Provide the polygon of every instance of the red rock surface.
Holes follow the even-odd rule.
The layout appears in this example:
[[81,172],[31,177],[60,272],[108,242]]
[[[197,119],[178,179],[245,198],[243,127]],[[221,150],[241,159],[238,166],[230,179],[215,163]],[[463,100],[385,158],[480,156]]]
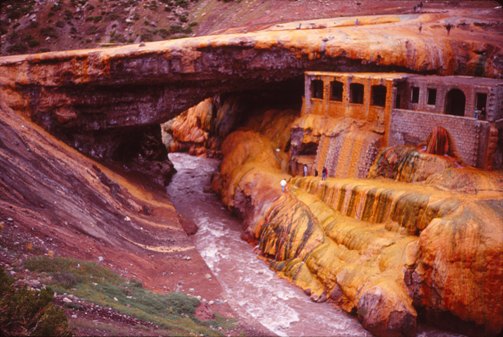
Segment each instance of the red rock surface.
[[[204,275],[211,273],[180,224],[176,211],[163,192],[138,179],[130,180],[93,161],[55,138],[25,117],[19,115],[0,101],[0,262],[3,267],[9,266],[19,273],[24,273],[23,261],[30,255],[40,255],[73,257],[102,264],[127,278],[139,279],[148,289],[161,292],[186,291],[192,288],[205,299],[214,300],[220,298],[222,290],[215,279],[208,280]],[[212,312],[221,312],[224,316],[233,315],[231,309],[225,304],[214,304]]]

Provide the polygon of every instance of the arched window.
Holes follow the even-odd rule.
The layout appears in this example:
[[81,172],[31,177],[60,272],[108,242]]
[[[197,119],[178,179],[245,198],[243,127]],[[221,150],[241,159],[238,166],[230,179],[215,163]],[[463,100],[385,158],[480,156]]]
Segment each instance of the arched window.
[[464,94],[462,90],[456,89],[452,89],[446,94],[445,107],[445,113],[452,115],[459,116],[464,116],[466,99]]
[[385,106],[386,98],[386,87],[382,85],[375,85],[371,87],[372,105],[380,106],[383,107]]
[[361,84],[357,83],[353,83],[351,84],[350,85],[350,102],[353,103],[357,103],[361,104],[363,103],[364,91],[364,86]]

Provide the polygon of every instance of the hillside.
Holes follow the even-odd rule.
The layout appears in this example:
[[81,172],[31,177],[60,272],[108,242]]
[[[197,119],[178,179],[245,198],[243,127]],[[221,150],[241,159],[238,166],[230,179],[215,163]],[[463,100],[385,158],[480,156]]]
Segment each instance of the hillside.
[[[279,1],[249,0],[107,0],[5,0],[0,3],[0,55],[6,55],[100,47],[163,40],[228,32],[245,32],[259,30],[278,23],[294,21],[357,15],[397,14],[414,13],[414,8],[420,1],[412,0],[375,1],[371,0],[337,1],[283,0]],[[439,12],[448,9],[487,10],[487,18],[497,18],[501,15],[500,10],[495,10],[499,2],[489,0],[475,1],[447,0],[443,1],[424,1],[421,12]],[[495,31],[501,31],[501,27],[494,27]]]

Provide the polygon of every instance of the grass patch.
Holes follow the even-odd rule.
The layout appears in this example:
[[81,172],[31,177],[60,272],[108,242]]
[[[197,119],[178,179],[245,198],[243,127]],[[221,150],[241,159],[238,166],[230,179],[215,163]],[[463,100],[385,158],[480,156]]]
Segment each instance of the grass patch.
[[177,292],[166,294],[158,294],[144,289],[141,283],[135,280],[126,280],[114,273],[96,264],[72,259],[60,258],[52,258],[41,256],[32,258],[25,262],[25,267],[31,271],[48,274],[52,277],[51,287],[58,292],[66,292],[103,306],[109,307],[140,319],[152,322],[167,329],[172,335],[191,335],[220,336],[221,334],[210,327],[222,326],[223,322],[214,321],[208,322],[201,322],[193,316],[200,301],[183,293]]

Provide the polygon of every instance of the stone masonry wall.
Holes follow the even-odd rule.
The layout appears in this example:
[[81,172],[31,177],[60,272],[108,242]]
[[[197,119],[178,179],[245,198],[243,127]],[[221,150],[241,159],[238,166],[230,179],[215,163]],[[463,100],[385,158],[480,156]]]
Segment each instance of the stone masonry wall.
[[425,142],[434,127],[441,126],[448,130],[455,147],[455,152],[464,163],[473,166],[478,166],[484,154],[478,152],[482,141],[488,137],[485,134],[489,128],[489,123],[485,121],[476,120],[472,118],[461,117],[435,113],[421,112],[408,110],[394,109],[392,112],[391,129],[389,143],[390,146],[406,144],[416,145]]

